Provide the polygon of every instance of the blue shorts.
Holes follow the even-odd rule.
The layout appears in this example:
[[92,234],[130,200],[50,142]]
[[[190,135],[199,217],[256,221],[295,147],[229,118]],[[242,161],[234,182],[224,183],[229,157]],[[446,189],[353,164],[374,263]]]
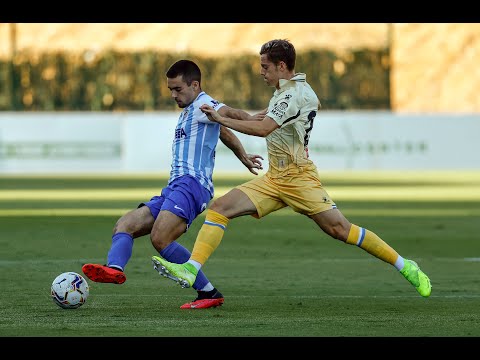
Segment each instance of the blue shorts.
[[196,217],[205,210],[211,198],[210,192],[202,186],[197,179],[189,175],[185,175],[176,179],[166,187],[162,189],[161,195],[152,197],[150,201],[139,204],[139,208],[146,205],[155,219],[161,210],[167,210],[186,220],[188,228]]

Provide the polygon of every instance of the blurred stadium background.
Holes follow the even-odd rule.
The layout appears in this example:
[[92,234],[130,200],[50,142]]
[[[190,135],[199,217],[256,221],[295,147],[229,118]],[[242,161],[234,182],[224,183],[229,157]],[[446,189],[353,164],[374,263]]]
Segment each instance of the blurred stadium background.
[[[50,24],[4,23],[0,25],[0,287],[0,336],[171,336],[172,331],[188,328],[184,336],[480,336],[480,284],[477,278],[480,261],[478,218],[480,211],[480,98],[477,91],[480,80],[480,24],[177,24]],[[50,282],[62,271],[80,271],[83,262],[104,261],[110,244],[110,232],[118,217],[159,192],[169,178],[171,137],[179,114],[165,84],[165,72],[170,64],[182,57],[198,61],[203,73],[202,89],[229,105],[255,111],[265,107],[272,93],[259,76],[258,53],[261,44],[273,38],[289,38],[297,48],[297,71],[304,72],[323,104],[310,139],[310,151],[327,189],[350,220],[375,231],[404,256],[415,258],[431,277],[434,288],[431,298],[423,300],[390,267],[355,249],[329,239],[306,219],[285,209],[259,222],[246,217],[233,221],[221,246],[206,266],[206,272],[227,298],[224,307],[206,312],[181,312],[177,307],[194,295],[167,283],[152,271],[149,260],[153,253],[148,239],[138,240],[127,270],[128,280],[121,288],[91,284],[91,297],[84,307],[66,314],[49,299]],[[219,142],[215,177],[217,197],[251,176]],[[239,135],[248,151],[266,156],[264,139]],[[201,215],[180,241],[190,249],[203,219]],[[306,279],[299,275],[306,266],[319,276]]]
[[[249,73],[258,74],[256,60],[260,45],[273,37],[288,38],[293,41],[299,53],[299,68],[309,73],[311,83],[315,85],[328,109],[359,109],[377,107],[406,112],[475,112],[480,110],[480,100],[477,94],[477,85],[480,80],[480,71],[477,65],[480,54],[480,24],[431,23],[423,24],[395,24],[377,23],[353,24],[167,24],[0,24],[0,51],[1,67],[0,110],[8,110],[17,107],[27,110],[64,110],[153,109],[174,108],[171,103],[162,99],[167,92],[163,84],[164,67],[174,59],[187,54],[204,59],[205,79],[214,84],[211,90],[227,101],[240,101],[248,97],[249,93],[237,95],[240,99],[229,99],[228,94],[229,79],[235,78],[247,89],[256,84],[248,85]],[[224,72],[228,73],[224,84],[215,80],[216,73],[223,76]],[[224,65],[214,71],[208,66],[213,60]]]

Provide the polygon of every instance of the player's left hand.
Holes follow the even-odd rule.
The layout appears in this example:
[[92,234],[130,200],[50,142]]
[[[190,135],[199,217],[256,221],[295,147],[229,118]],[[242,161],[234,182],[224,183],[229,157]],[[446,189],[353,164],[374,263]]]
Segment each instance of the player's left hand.
[[220,114],[218,114],[218,112],[210,106],[206,104],[204,104],[200,106],[200,110],[206,114],[209,120],[215,122],[219,122],[219,121],[221,118]]
[[259,155],[255,154],[247,154],[246,158],[242,159],[242,163],[247,167],[252,174],[257,175],[258,175],[258,173],[255,169],[263,170],[262,161],[261,163],[260,159],[263,160],[263,157]]
[[268,111],[268,108],[265,109],[251,116],[251,120],[256,121],[262,121],[265,117]]

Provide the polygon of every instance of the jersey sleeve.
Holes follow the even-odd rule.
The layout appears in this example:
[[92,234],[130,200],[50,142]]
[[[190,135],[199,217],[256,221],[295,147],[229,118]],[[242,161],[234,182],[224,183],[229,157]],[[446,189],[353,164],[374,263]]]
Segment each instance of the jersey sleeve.
[[210,121],[205,113],[204,113],[200,110],[200,106],[204,104],[210,105],[213,108],[218,111],[221,107],[225,106],[226,105],[208,96],[203,96],[203,97],[199,99],[195,105],[195,116],[198,122],[212,124],[217,124],[216,122]]
[[294,93],[290,92],[286,92],[284,96],[280,97],[278,101],[271,106],[270,105],[266,116],[271,118],[281,127],[286,124],[290,124],[294,122],[299,118],[300,113],[300,109],[296,98]]

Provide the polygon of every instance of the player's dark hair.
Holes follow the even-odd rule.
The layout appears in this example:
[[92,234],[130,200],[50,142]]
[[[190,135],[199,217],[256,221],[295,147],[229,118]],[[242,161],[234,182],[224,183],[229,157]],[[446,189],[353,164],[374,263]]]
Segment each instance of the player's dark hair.
[[201,72],[199,67],[192,61],[183,59],[176,62],[172,65],[170,67],[166,73],[167,78],[175,78],[181,75],[185,83],[189,86],[191,85],[192,81],[198,81],[201,85]]
[[292,71],[295,67],[296,57],[296,52],[294,47],[292,43],[288,40],[278,39],[274,39],[276,40],[271,40],[262,45],[260,52],[260,55],[267,54],[268,60],[272,62],[276,65],[282,60],[286,65],[288,70]]

